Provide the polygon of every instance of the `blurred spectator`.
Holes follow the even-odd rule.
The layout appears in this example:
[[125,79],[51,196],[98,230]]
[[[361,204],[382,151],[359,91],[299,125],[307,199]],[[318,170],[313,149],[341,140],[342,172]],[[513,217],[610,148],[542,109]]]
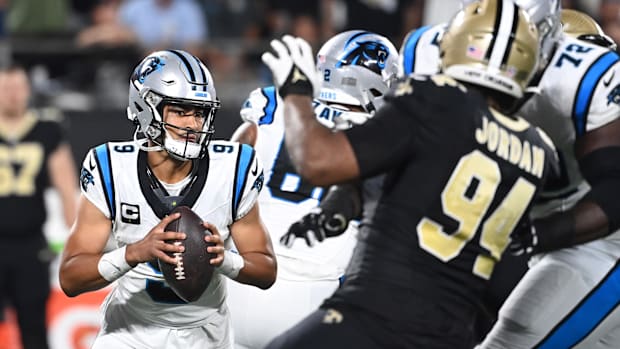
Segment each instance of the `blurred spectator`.
[[77,178],[71,151],[58,122],[50,120],[49,116],[53,114],[48,110],[28,110],[30,87],[26,73],[21,67],[10,67],[0,72],[0,210],[5,218],[0,221],[0,235],[3,241],[0,245],[0,298],[15,308],[24,349],[39,349],[48,347],[46,328],[46,306],[50,291],[50,262],[53,256],[43,233],[43,225],[47,216],[44,199],[44,190],[50,185],[57,189],[63,204],[64,220],[68,226],[72,224],[75,216],[77,194]]
[[8,10],[6,22],[8,32],[12,34],[39,34],[58,33],[66,31],[68,28],[70,13],[69,0],[8,0]]
[[119,10],[122,0],[100,0],[96,6],[92,8],[90,13],[91,25],[79,32],[77,39],[77,44],[82,47],[87,46],[125,46],[131,44],[135,44],[137,40],[136,36],[131,29],[120,21]]
[[[327,6],[328,9],[338,5],[343,6],[345,12],[342,17],[347,18],[343,28],[335,28],[335,31],[361,29],[368,30],[386,36],[397,46],[398,46],[408,31],[421,25],[424,12],[424,0],[322,0],[332,3],[332,7]],[[332,20],[337,27],[338,25],[337,21]]]
[[126,0],[120,5],[119,14],[120,23],[131,29],[136,36],[138,44],[145,48],[147,52],[163,49],[169,49],[173,48],[182,49],[200,57],[202,48],[206,42],[208,35],[207,24],[203,8],[195,0]]
[[612,38],[616,43],[620,43],[620,0],[602,0],[600,8],[600,23],[602,28],[604,32]]
[[271,38],[279,37],[286,33],[301,37],[310,43],[313,47],[317,47],[322,43],[323,39],[320,32],[321,24],[321,1],[301,1],[279,0],[269,0],[266,16]]

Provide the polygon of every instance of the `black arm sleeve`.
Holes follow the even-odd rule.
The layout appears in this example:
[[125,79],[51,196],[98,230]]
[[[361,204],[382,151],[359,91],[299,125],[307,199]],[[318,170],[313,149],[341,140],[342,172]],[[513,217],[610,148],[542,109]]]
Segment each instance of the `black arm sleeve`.
[[360,169],[360,178],[368,178],[387,171],[407,157],[411,155],[413,148],[411,141],[413,134],[412,121],[413,117],[406,114],[402,109],[397,107],[392,103],[388,102],[382,106],[372,118],[362,125],[356,126],[346,131],[346,135],[355,153]]
[[579,160],[580,171],[591,186],[590,190],[576,205],[566,212],[561,212],[533,221],[539,240],[536,250],[542,252],[570,246],[602,238],[606,236],[620,228],[620,196],[616,193],[620,193],[620,147],[606,147],[594,151]]
[[581,201],[591,201],[600,207],[607,217],[608,221],[608,233],[616,231],[620,226],[620,147],[606,147],[594,151],[580,159],[579,163],[581,172],[591,187],[590,192]]

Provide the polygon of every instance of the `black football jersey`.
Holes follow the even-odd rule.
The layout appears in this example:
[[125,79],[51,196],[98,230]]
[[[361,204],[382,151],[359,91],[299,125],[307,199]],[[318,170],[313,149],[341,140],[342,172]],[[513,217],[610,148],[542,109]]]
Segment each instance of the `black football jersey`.
[[48,165],[49,157],[65,139],[59,122],[48,120],[41,120],[33,113],[29,113],[24,121],[23,126],[17,133],[11,133],[0,127],[0,211],[5,218],[0,221],[0,235],[6,237],[27,237],[42,233],[42,227],[46,219],[46,212],[44,198],[44,191],[49,186]]
[[439,300],[448,299],[474,308],[478,304],[495,265],[508,245],[510,234],[526,213],[556,158],[554,147],[544,133],[521,118],[507,117],[488,107],[484,96],[474,89],[468,89],[445,76],[438,75],[431,77],[411,77],[396,84],[386,99],[386,105],[365,124],[345,131],[357,157],[362,178],[369,178],[380,173],[386,173],[382,192],[373,217],[362,225],[359,236],[360,240],[346,274],[347,281],[327,303],[341,301],[372,309],[381,314],[407,315],[407,299],[414,297],[428,297]]

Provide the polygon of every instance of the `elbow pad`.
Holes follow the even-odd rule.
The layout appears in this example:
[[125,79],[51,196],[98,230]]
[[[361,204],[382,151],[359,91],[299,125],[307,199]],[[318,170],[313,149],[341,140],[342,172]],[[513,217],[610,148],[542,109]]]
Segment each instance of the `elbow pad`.
[[620,147],[607,147],[598,149],[580,159],[579,163],[582,174],[591,186],[589,193],[582,200],[592,201],[599,206],[608,218],[608,224],[610,233],[620,228]]

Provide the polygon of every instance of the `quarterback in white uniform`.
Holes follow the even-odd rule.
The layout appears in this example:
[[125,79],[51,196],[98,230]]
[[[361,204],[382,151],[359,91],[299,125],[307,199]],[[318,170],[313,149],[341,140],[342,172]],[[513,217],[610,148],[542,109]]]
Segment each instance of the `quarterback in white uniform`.
[[[210,74],[205,66],[195,57],[183,51],[170,50],[151,53],[135,70],[130,83],[128,116],[148,138],[125,142],[108,142],[91,149],[86,156],[81,172],[81,195],[79,213],[61,262],[60,279],[63,290],[70,296],[100,288],[116,280],[115,287],[102,305],[103,323],[92,348],[232,348],[229,312],[226,303],[224,276],[262,288],[268,288],[275,280],[276,266],[268,234],[260,220],[256,201],[263,184],[263,168],[252,147],[229,141],[211,141],[214,115],[219,106]],[[183,246],[168,244],[167,240],[183,238],[183,232],[164,231],[165,227],[178,216],[168,214],[177,206],[188,206],[202,218],[204,227],[213,232],[204,239],[216,245],[207,249],[218,256],[210,260],[216,271],[207,288],[196,302],[184,302],[166,283],[155,259],[174,264],[176,260],[164,253],[182,252]],[[109,236],[117,248],[103,254]],[[235,240],[237,253],[225,249],[232,244]]]
[[[556,145],[563,167],[562,180],[543,191],[540,202],[534,206],[532,214],[534,220],[513,236],[515,253],[527,250],[535,252],[555,251],[534,255],[529,270],[502,307],[496,324],[480,348],[620,348],[620,308],[616,307],[620,299],[618,260],[620,256],[620,201],[616,193],[620,190],[619,162],[620,154],[620,61],[617,53],[600,44],[609,42],[601,31],[567,34],[561,33],[559,0],[514,0],[537,22],[542,38],[541,72],[529,92],[533,94],[519,110],[519,115],[545,130]],[[436,66],[428,56],[418,56],[423,50],[439,53],[431,38],[442,36],[427,28],[421,28],[408,35],[401,49],[401,63],[403,75],[418,72],[418,67],[426,74]],[[476,47],[471,47],[472,54],[476,54]],[[433,27],[440,32],[442,25]]]
[[[339,285],[356,243],[356,227],[354,222],[343,234],[326,240],[314,248],[301,241],[285,245],[274,243],[274,249],[278,259],[278,274],[276,283],[268,291],[261,291],[229,281],[229,304],[232,318],[236,348],[260,348],[318,308],[325,298],[331,295]],[[367,31],[349,31],[336,35],[325,43],[317,55],[317,65],[324,73],[325,84],[320,96],[314,102],[314,109],[318,120],[325,126],[333,129],[344,128],[365,122],[371,115],[365,108],[377,108],[388,87],[387,82],[397,74],[397,50],[385,37]],[[309,184],[297,174],[290,161],[284,142],[284,126],[283,103],[273,86],[253,90],[240,111],[244,122],[232,138],[253,145],[265,164],[265,187],[259,197],[261,214],[273,241],[278,241],[288,231],[290,226],[316,207],[325,194],[326,189]],[[340,87],[340,81],[349,81],[349,85]]]

